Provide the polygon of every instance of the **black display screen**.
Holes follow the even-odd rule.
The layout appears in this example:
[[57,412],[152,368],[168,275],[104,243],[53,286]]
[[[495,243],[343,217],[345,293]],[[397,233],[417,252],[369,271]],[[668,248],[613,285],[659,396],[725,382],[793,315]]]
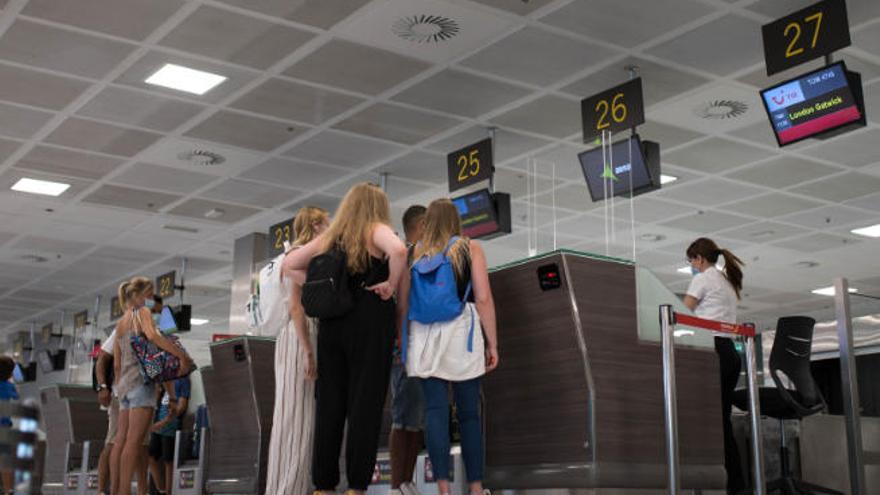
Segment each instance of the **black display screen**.
[[610,154],[606,148],[604,152],[601,147],[582,152],[578,156],[591,198],[594,202],[603,200],[611,195],[618,196],[629,195],[631,191],[636,191],[654,186],[652,177],[648,169],[639,136],[632,137],[612,144]]
[[496,217],[496,213],[491,194],[488,189],[484,189],[469,194],[452,199],[453,204],[455,205],[461,218],[463,235],[474,239],[492,234],[498,231],[500,227]]

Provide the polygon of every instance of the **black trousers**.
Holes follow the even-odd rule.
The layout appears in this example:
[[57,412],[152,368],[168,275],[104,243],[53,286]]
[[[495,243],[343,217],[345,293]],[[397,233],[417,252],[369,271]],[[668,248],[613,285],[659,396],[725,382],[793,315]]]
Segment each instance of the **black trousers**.
[[316,386],[316,412],[312,477],[317,490],[333,491],[340,482],[339,457],[346,420],[348,424],[346,447],[346,471],[349,489],[365,491],[370,483],[374,470],[385,401],[390,375],[394,334],[394,303],[381,301],[370,293],[353,311],[341,319],[320,323],[317,354],[318,378]]
[[733,405],[733,396],[739,377],[741,369],[741,360],[736,351],[733,340],[726,338],[715,337],[715,350],[719,357],[721,380],[722,418],[724,446],[724,459],[727,476],[727,487],[728,493],[735,494],[744,489],[746,485],[743,473],[743,467],[733,432],[731,417]]

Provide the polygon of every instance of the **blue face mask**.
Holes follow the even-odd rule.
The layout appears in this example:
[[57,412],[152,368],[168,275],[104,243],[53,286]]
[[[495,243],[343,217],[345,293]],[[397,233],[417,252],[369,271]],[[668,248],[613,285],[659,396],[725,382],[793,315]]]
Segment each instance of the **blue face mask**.
[[701,273],[700,270],[692,266],[691,268],[691,272],[693,276],[695,276]]
[[155,300],[151,299],[146,299],[144,303],[145,307],[146,307],[151,310],[155,307]]

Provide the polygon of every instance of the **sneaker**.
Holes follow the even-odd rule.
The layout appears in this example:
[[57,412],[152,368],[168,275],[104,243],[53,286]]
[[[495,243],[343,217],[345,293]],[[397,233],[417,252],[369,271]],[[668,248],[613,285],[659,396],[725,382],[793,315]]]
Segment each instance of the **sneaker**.
[[403,495],[422,495],[416,487],[414,483],[410,482],[405,483],[401,484],[400,489]]

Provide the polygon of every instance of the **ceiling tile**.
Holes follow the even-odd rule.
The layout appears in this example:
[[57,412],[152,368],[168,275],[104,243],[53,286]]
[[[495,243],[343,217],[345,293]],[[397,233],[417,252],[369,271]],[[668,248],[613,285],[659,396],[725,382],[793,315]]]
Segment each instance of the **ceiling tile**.
[[713,173],[724,172],[742,165],[759,160],[770,158],[773,154],[767,151],[740,143],[717,137],[713,137],[704,141],[684,147],[663,156],[663,161],[702,172]]
[[270,0],[255,2],[248,0],[219,0],[222,2],[231,5],[252,10],[266,14],[325,29],[329,28],[338,22],[347,17],[366,3],[370,0],[348,0],[344,2],[329,2],[325,0],[300,0],[293,2],[286,0]]
[[235,108],[311,124],[320,124],[350,109],[365,100],[359,98],[332,91],[278,79],[271,79],[256,88],[235,101],[230,106]]
[[582,126],[579,102],[553,95],[547,95],[502,114],[492,119],[494,123],[504,126],[559,138],[565,138],[580,132]]
[[55,70],[90,78],[99,79],[105,75],[134,50],[135,46],[125,43],[103,39],[50,27],[19,19],[4,33],[0,47],[0,58],[47,69]]
[[121,160],[97,155],[70,150],[54,148],[43,146],[37,146],[14,165],[17,169],[36,170],[53,174],[90,179],[98,179],[113,171],[121,164]]
[[265,161],[267,156],[263,153],[196,139],[180,138],[167,135],[138,156],[139,161],[204,174],[216,176],[225,176],[234,175]]
[[376,48],[338,39],[332,39],[285,71],[285,75],[316,83],[325,84],[352,91],[375,95],[385,91],[429,68],[429,64],[421,61]]
[[539,162],[538,166],[550,171],[548,173],[552,174],[555,166],[555,171],[556,177],[580,182],[584,180],[584,175],[578,160],[577,155],[585,149],[583,145],[578,146],[570,144],[559,144],[534,154],[533,158]]
[[880,162],[880,156],[877,152],[877,145],[880,140],[880,129],[868,129],[863,132],[846,134],[824,141],[810,152],[812,156],[832,162],[855,167],[859,167],[873,163]]
[[415,151],[410,153],[381,166],[377,171],[386,173],[393,177],[398,177],[435,183],[441,183],[445,184],[447,180],[447,164],[445,156],[421,151]]
[[[529,184],[529,179],[533,180],[535,176],[527,174],[524,167],[522,170],[498,167],[494,175],[494,182],[496,190],[505,192],[510,194],[513,199],[519,198],[527,195],[530,191],[530,187],[535,187],[535,193],[540,194],[549,191],[554,187],[558,187],[563,183],[558,179],[554,182],[549,178],[542,176],[538,177],[536,183]],[[544,204],[549,204],[549,200]]]
[[63,109],[88,88],[89,83],[63,77],[56,76],[21,68],[0,64],[0,99],[18,103],[56,110]]
[[[388,177],[386,185],[386,194],[390,202],[395,202],[412,196],[424,190],[426,186],[393,177]],[[371,172],[350,179],[334,186],[328,189],[327,193],[331,195],[343,197],[351,187],[360,183],[367,182],[378,184],[380,180],[378,173]]]
[[766,222],[759,222],[745,226],[719,232],[719,236],[755,243],[765,243],[787,238],[808,233],[807,229],[792,226],[775,222]]
[[[878,53],[880,50],[880,24],[875,23],[865,28],[859,30],[852,34],[855,45],[869,53],[874,54]],[[849,19],[854,19],[851,15]]]
[[59,2],[52,0],[30,0],[22,11],[24,15],[36,17],[121,37],[137,40],[143,40],[170,16],[184,4],[183,0],[79,0],[75,2]]
[[112,86],[105,89],[86,104],[77,113],[82,116],[109,121],[121,124],[140,127],[162,131],[172,131],[201,112],[205,107],[191,103],[162,97],[158,95]]
[[506,0],[472,0],[478,3],[486,5],[515,14],[522,15],[526,15],[531,13],[538,9],[550,4],[554,0],[532,0],[524,2],[513,2]]
[[865,112],[867,115],[868,120],[876,123],[880,121],[880,82],[864,86]]
[[45,139],[48,143],[116,155],[131,157],[142,151],[157,141],[162,135],[138,130],[124,128],[98,122],[76,118],[68,118]]
[[181,199],[181,196],[124,187],[109,185],[104,185],[81,200],[82,202],[153,212],[157,212],[164,207]]
[[431,109],[474,118],[508,104],[527,95],[530,91],[516,86],[481,77],[457,70],[447,69],[407,89],[395,96],[394,100]]
[[267,69],[314,37],[310,32],[234,13],[227,10],[202,5],[159,42],[159,44],[188,52],[207,56],[216,59],[262,69]]
[[46,253],[67,255],[76,254],[81,254],[95,246],[93,243],[78,242],[61,239],[36,236],[25,236],[8,247],[17,250],[30,251],[42,254],[48,254]]
[[[139,264],[143,266],[154,263],[167,255],[163,253],[154,251],[132,248],[120,249],[116,247],[105,246],[97,249],[90,256],[124,264]],[[189,290],[189,285],[186,289]]]
[[[774,19],[785,16],[803,8],[811,4],[813,2],[802,0],[760,0],[746,7],[746,8],[755,12],[765,15]],[[880,4],[869,0],[858,0],[847,2],[847,12],[852,24],[858,24],[870,19],[880,16]]]
[[[731,135],[750,141],[750,142],[774,149],[779,149],[779,146],[774,136],[774,132],[771,127],[769,120],[765,118],[761,121],[730,132]],[[805,140],[786,146],[784,149],[794,151],[809,146],[814,143],[810,140]]]
[[857,173],[848,173],[797,187],[791,190],[794,192],[823,199],[830,201],[843,201],[856,198],[877,192],[880,188],[880,178],[868,175]]
[[844,206],[834,205],[811,210],[807,212],[802,212],[785,217],[781,220],[791,223],[820,230],[826,230],[849,226],[854,228],[878,219],[876,215],[852,208],[849,208]]
[[277,158],[273,158],[241,174],[240,177],[303,190],[312,190],[320,188],[331,182],[339,179],[351,171],[334,167]]
[[294,203],[282,209],[296,214],[302,207],[311,206],[322,208],[327,211],[332,215],[338,206],[342,198],[328,195],[326,194],[318,194],[307,197],[303,200]]
[[725,75],[760,62],[763,57],[761,38],[756,34],[760,32],[760,23],[731,13],[718,19],[702,25],[678,37],[647,50],[649,54],[720,75]]
[[245,148],[268,152],[275,149],[298,136],[306,129],[300,126],[294,126],[274,121],[227,111],[220,111],[186,133],[187,136]]
[[880,193],[867,196],[855,200],[849,201],[846,204],[866,209],[880,212]]
[[31,137],[40,129],[52,118],[53,114],[51,113],[0,103],[0,133],[9,137],[26,139]]
[[702,87],[681,97],[666,101],[649,109],[646,114],[648,119],[689,129],[697,132],[718,134],[727,133],[755,124],[767,122],[767,117],[757,91],[750,90],[724,82],[716,82]]
[[17,150],[21,143],[17,141],[9,140],[0,138],[0,160],[5,160]]
[[661,144],[661,157],[663,157],[663,150],[676,147],[699,138],[704,137],[704,135],[693,131],[678,127],[649,120],[644,124],[638,127],[638,135],[644,140],[650,140]]
[[[766,70],[763,66],[750,73],[738,78],[739,81],[764,89],[782,82],[798,77],[811,71],[825,66],[825,59],[818,59],[802,64],[790,69],[780,72],[768,77],[766,74]],[[845,59],[848,70],[860,73],[863,81],[874,79],[880,75],[880,65],[864,60],[849,53],[844,53]]]
[[657,196],[700,205],[713,205],[726,203],[756,195],[763,191],[758,188],[744,185],[713,177],[690,184],[684,184],[678,187],[656,192]]
[[74,205],[67,205],[62,210],[54,212],[52,216],[55,222],[69,224],[75,226],[87,225],[115,229],[129,229],[133,226],[149,219],[151,215],[147,213],[139,213],[131,211],[123,211],[101,206],[93,206],[79,203]]
[[[168,214],[198,219],[204,221],[205,220],[230,224],[236,223],[244,219],[253,216],[261,211],[257,209],[222,202],[199,199],[190,199],[170,210]],[[212,210],[216,210],[223,213],[221,217],[208,219],[205,215]]]
[[640,196],[635,200],[635,218],[636,222],[652,223],[665,220],[694,212],[694,207],[674,203],[660,199],[650,197]]
[[840,169],[802,158],[790,156],[785,156],[727,174],[730,178],[775,188],[782,188],[827,176],[839,172]]
[[234,179],[230,179],[210,189],[199,194],[200,197],[219,201],[227,201],[240,204],[264,208],[275,208],[287,203],[303,194],[302,192],[264,184]]
[[742,201],[725,205],[723,210],[735,213],[749,215],[761,218],[771,218],[789,214],[822,206],[822,203],[795,196],[778,193],[772,193],[747,199]]
[[541,19],[543,22],[592,37],[627,47],[633,47],[685,24],[713,12],[713,8],[692,0],[660,0],[647,3],[622,2],[614,0],[590,0],[573,2]]
[[809,235],[772,244],[775,246],[805,253],[811,253],[842,247],[860,242],[854,239],[822,233],[818,233]]
[[[495,139],[494,162],[499,164],[520,156],[539,148],[551,144],[551,141],[533,137],[504,129],[497,129]],[[449,137],[428,145],[428,149],[439,152],[445,155],[489,137],[487,127],[474,126]]]
[[2,245],[8,242],[17,236],[18,234],[10,232],[0,232],[0,245]]
[[[180,98],[187,98],[201,102],[214,103],[221,101],[250,82],[257,76],[256,72],[235,68],[225,64],[211,62],[176,54],[172,54],[154,50],[149,52],[139,59],[116,79],[116,83],[128,86],[132,86]],[[185,92],[149,84],[144,81],[168,63],[224,76],[226,80],[203,95],[196,95]]]
[[203,187],[215,180],[215,176],[168,167],[144,163],[136,163],[111,179],[113,183],[129,186],[156,190],[185,195]]
[[509,79],[521,81],[541,86],[550,84],[572,75],[600,62],[615,53],[610,49],[553,33],[536,27],[526,27],[482,50],[461,62],[461,65]]
[[705,234],[744,225],[754,221],[749,218],[721,212],[711,211],[699,211],[697,213],[662,223],[659,225]]
[[638,76],[643,78],[643,96],[646,107],[688,91],[708,82],[706,78],[682,71],[641,58],[633,57],[628,57],[622,61],[616,62],[569,85],[564,87],[562,91],[584,98],[591,96],[605,90],[623,83],[629,78],[628,68],[632,66],[638,67]]
[[325,131],[298,145],[284,155],[300,159],[348,168],[360,168],[372,165],[388,158],[393,154],[401,152],[404,148],[393,144],[380,142],[339,132]]
[[413,145],[462,122],[458,120],[385,103],[377,103],[337,124],[333,127],[343,130],[382,139]]

